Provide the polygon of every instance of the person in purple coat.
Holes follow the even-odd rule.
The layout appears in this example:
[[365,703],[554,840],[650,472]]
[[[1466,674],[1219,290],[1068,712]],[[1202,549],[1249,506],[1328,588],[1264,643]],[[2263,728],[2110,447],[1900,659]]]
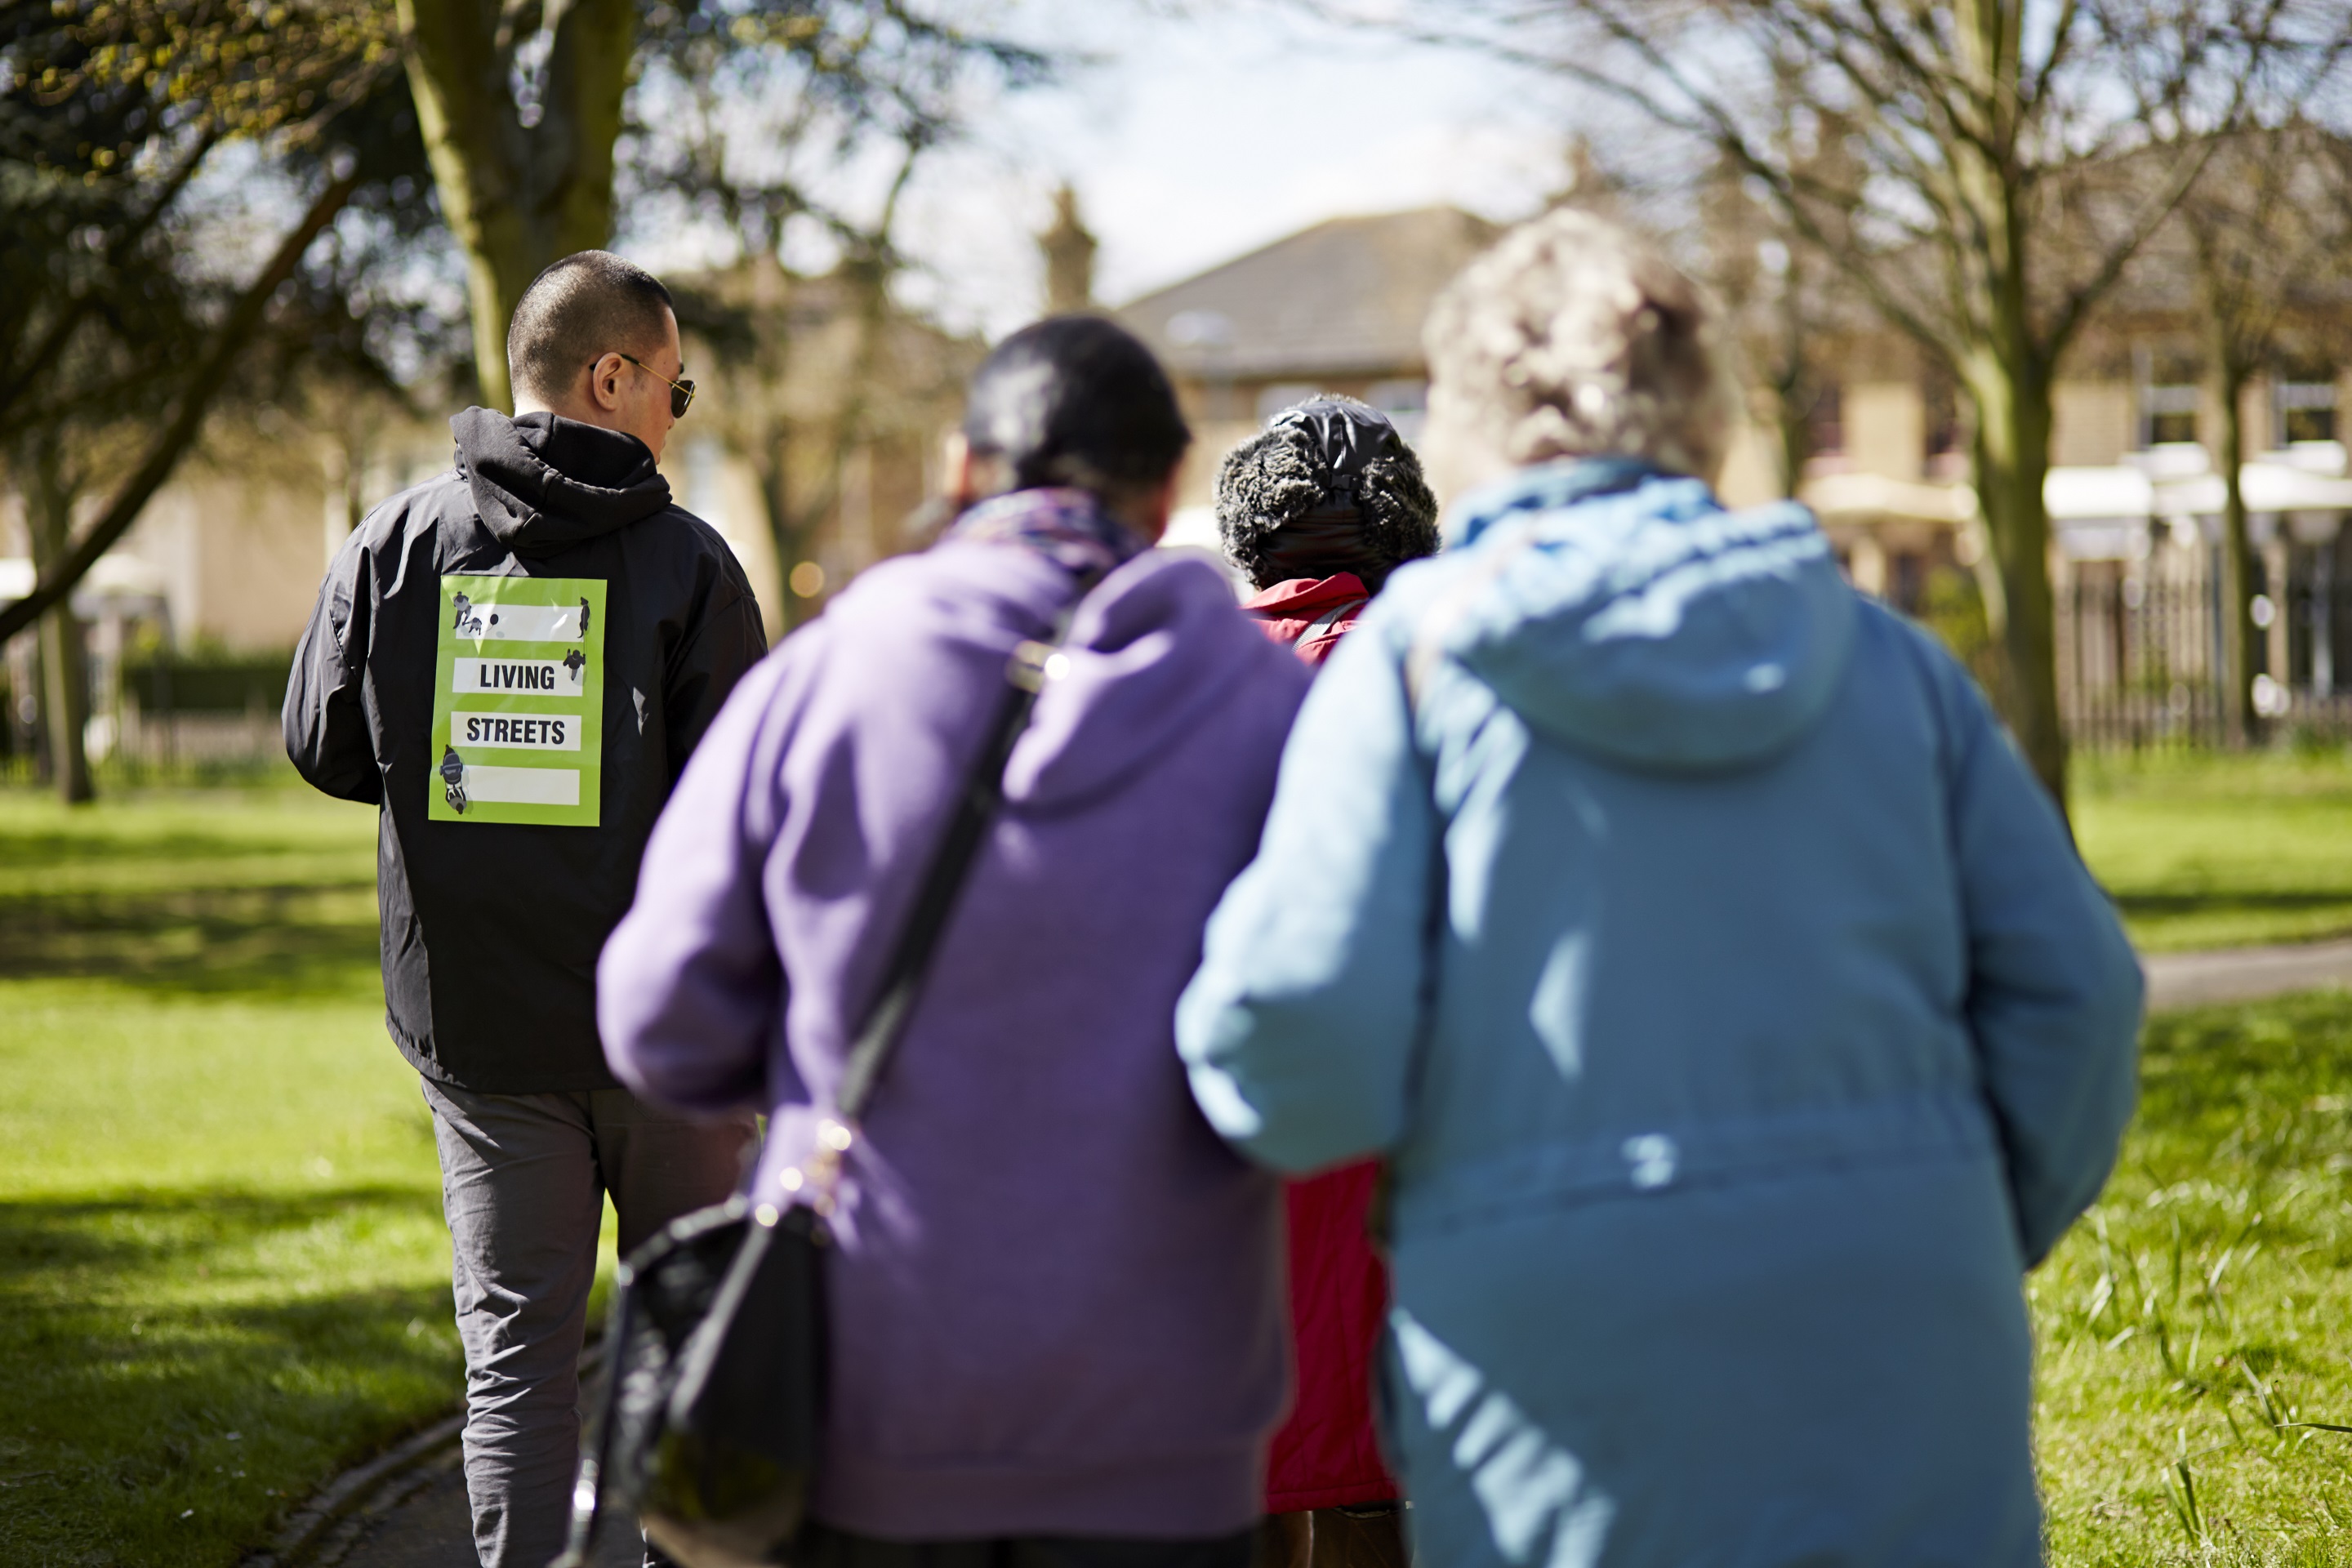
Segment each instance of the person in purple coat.
[[999,707],[1009,654],[1071,608],[1065,675],[1047,685],[1005,771],[1005,801],[973,866],[896,1052],[846,1157],[831,1288],[832,1387],[812,1534],[795,1562],[835,1566],[1008,1561],[1078,1568],[1245,1568],[1286,1373],[1278,1184],[1225,1148],[1192,1104],[1172,1036],[1172,1006],[1200,958],[1202,923],[1255,846],[1307,671],[1244,617],[1210,564],[1155,552],[1189,436],[1164,374],[1140,342],[1105,320],[1064,316],[1014,333],[979,369],[947,469],[957,518],[930,549],[875,566],[741,682],[691,762],[649,844],[635,904],[602,955],[599,1017],[614,1072],[646,1098],[712,1112],[758,1105],[772,1116],[754,1191],[786,1203],[963,779]]

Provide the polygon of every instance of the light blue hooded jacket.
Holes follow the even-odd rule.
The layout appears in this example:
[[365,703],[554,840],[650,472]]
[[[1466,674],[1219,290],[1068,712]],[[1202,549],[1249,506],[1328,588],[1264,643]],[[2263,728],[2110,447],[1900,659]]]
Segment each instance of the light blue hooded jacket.
[[1460,509],[1460,548],[1400,572],[1318,679],[1289,742],[1260,855],[1223,897],[1177,1023],[1197,1100],[1229,1140],[1290,1173],[1378,1152],[1390,1160],[1394,1295],[1384,1398],[1423,1562],[1472,1565],[2033,1564],[2041,1549],[2030,1446],[2031,1348],[2020,1280],[2100,1190],[2132,1108],[2142,981],[2132,952],[2052,805],[1961,669],[1927,635],[1845,586],[1810,514],[1792,504],[1728,514],[1700,482],[1610,458],[1531,468]]

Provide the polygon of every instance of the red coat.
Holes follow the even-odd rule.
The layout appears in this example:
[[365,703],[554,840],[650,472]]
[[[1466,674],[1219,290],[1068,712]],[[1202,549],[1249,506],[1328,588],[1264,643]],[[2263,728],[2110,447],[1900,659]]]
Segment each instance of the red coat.
[[1272,640],[1289,645],[1309,664],[1319,666],[1369,604],[1371,595],[1354,574],[1344,574],[1318,580],[1298,579],[1277,584],[1246,601],[1241,607],[1260,619]]
[[[1367,1215],[1378,1173],[1378,1163],[1369,1161],[1289,1184],[1286,1191],[1290,1302],[1297,1376],[1296,1405],[1271,1446],[1266,1507],[1270,1514],[1394,1500],[1400,1493],[1380,1454],[1371,1405],[1374,1364],[1389,1300],[1388,1272],[1367,1236]],[[1275,640],[1293,645],[1303,660],[1320,665],[1370,599],[1361,582],[1350,574],[1328,579],[1286,581],[1244,604]]]

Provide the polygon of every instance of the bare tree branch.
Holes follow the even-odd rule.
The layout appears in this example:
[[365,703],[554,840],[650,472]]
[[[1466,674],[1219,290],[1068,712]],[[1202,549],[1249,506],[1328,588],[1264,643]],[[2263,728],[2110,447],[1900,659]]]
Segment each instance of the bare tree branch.
[[[6,383],[0,384],[0,420],[5,420],[11,408],[55,364],[97,302],[95,290],[84,288],[65,302],[31,354],[20,364],[11,366]],[[208,129],[168,176],[143,211],[116,237],[108,247],[104,267],[109,273],[119,269],[176,200],[222,136],[217,129]]]
[[43,576],[27,596],[0,610],[0,644],[16,635],[68,595],[100,556],[126,532],[153,494],[168,479],[199,432],[205,414],[262,319],[273,294],[293,275],[307,249],[349,201],[360,182],[356,172],[335,178],[313,199],[310,209],[216,328],[211,346],[183,385],[172,419],[152,439],[142,460],[98,520]]

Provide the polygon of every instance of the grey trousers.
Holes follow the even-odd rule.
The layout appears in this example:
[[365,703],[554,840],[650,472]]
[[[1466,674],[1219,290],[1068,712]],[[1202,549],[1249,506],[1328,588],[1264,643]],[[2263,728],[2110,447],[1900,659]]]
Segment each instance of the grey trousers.
[[604,1194],[614,1199],[623,1255],[679,1215],[725,1199],[735,1186],[757,1134],[751,1115],[706,1121],[651,1106],[619,1089],[524,1095],[479,1094],[424,1079],[423,1093],[434,1117],[453,1253],[456,1318],[467,1363],[467,1402],[462,1452],[481,1568],[542,1568],[562,1550],[580,1436],[578,1372]]

